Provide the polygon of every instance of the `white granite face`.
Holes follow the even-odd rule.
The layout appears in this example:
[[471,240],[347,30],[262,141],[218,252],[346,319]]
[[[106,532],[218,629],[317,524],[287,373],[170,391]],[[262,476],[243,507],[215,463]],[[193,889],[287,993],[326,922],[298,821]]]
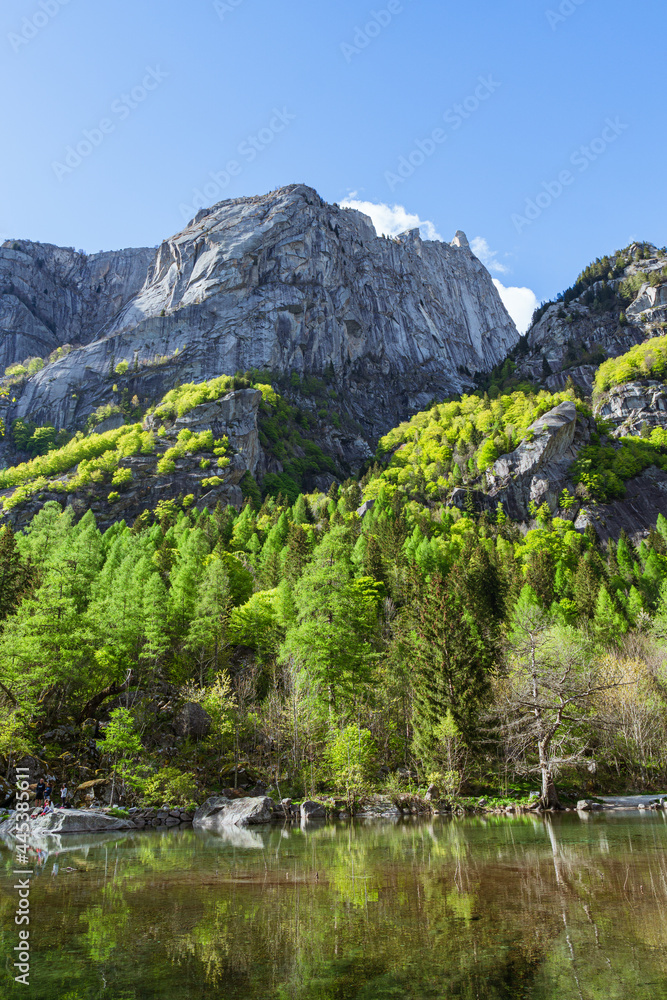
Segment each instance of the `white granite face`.
[[[142,375],[145,362],[179,353],[170,367],[172,381],[200,380],[255,368],[318,374],[332,370],[356,417],[369,419],[379,433],[441,394],[471,385],[464,372],[487,370],[504,358],[519,336],[485,268],[472,252],[460,230],[451,244],[422,241],[417,230],[395,238],[378,237],[368,216],[324,203],[313,189],[294,184],[262,197],[229,200],[199,213],[183,231],[162,244],[157,251],[129,250],[76,261],[74,252],[23,244],[24,250],[2,249],[4,286],[21,284],[21,299],[6,293],[0,315],[5,330],[6,364],[74,340],[83,346],[29,379],[12,414],[74,429],[105,397],[104,381],[112,366],[124,359]],[[38,318],[44,298],[58,301],[48,318],[52,331]],[[40,278],[48,270],[48,294],[39,292]],[[47,262],[37,269],[37,254]]]

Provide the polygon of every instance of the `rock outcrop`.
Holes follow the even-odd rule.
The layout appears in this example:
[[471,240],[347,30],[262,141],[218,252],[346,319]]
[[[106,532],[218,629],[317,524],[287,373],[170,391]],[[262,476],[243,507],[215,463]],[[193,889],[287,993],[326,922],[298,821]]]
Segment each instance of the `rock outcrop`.
[[579,449],[589,438],[588,420],[578,414],[574,402],[563,402],[542,416],[530,426],[526,439],[511,453],[500,457],[487,473],[490,500],[495,504],[502,502],[505,512],[512,518],[522,521],[530,519],[529,505],[532,501],[539,506],[546,502],[553,513],[558,509],[558,498],[567,482],[567,475]]
[[667,515],[667,473],[655,467],[651,467],[625,483],[625,495],[622,499],[603,504],[586,505],[577,518],[574,526],[583,531],[588,524],[593,526],[602,542],[610,538],[618,540],[622,530],[637,544],[655,527],[658,514]]
[[[16,529],[24,528],[47,501],[71,504],[78,516],[90,508],[102,529],[121,518],[131,523],[144,509],[154,509],[159,502],[189,496],[212,507],[219,501],[240,506],[244,500],[239,483],[247,473],[254,475],[260,460],[265,461],[259,442],[257,415],[262,396],[260,390],[242,389],[227,394],[217,400],[196,407],[186,415],[171,420],[149,415],[144,422],[144,428],[155,432],[155,451],[149,455],[140,454],[120,459],[120,468],[132,472],[132,480],[119,487],[113,504],[108,501],[109,485],[91,483],[75,492],[62,492],[46,487],[11,511],[7,518]],[[212,429],[215,439],[228,437],[227,464],[218,466],[219,459],[213,451],[189,453],[175,460],[173,472],[161,475],[157,469],[159,459],[176,443],[179,434],[184,428],[196,433]],[[12,489],[0,491],[0,499],[13,493]],[[58,478],[64,483],[68,476],[74,474],[74,470]],[[210,468],[204,472],[201,461],[208,461]]]
[[[665,277],[667,253],[649,244],[633,244],[623,252],[627,266],[614,277],[610,275],[590,285],[569,301],[556,301],[545,307],[538,319],[527,332],[524,352],[518,359],[518,372],[552,391],[561,391],[569,378],[588,394],[592,392],[593,381],[598,365],[609,357],[617,357],[648,338],[661,332],[661,324],[667,320],[667,281]],[[633,292],[624,292],[621,286],[627,287],[630,281]],[[635,296],[628,303],[627,294]]]
[[640,435],[644,429],[649,431],[656,427],[667,427],[667,386],[661,382],[650,380],[639,380],[615,386],[596,400],[594,408],[595,417],[614,423],[614,437]]
[[282,811],[268,796],[248,797],[230,799],[223,796],[214,796],[206,800],[197,810],[193,819],[193,827],[214,830],[221,827],[259,825],[270,823],[279,818]]
[[211,718],[202,706],[198,703],[188,701],[179,711],[174,720],[174,730],[177,736],[199,740],[207,735],[211,726]]
[[88,255],[69,249],[23,240],[5,242],[0,248],[0,329],[3,335],[0,339],[0,370],[31,357],[44,357],[64,344],[83,345],[97,337],[107,324],[142,287],[155,252],[154,248],[129,249]]
[[[310,374],[329,372],[344,403],[370,441],[438,395],[459,391],[469,382],[467,372],[487,370],[504,358],[519,336],[487,272],[460,235],[451,244],[422,241],[417,230],[392,238],[378,238],[369,218],[356,211],[325,204],[311,187],[292,185],[265,196],[227,201],[201,212],[184,231],[163,243],[157,251],[141,250],[81,259],[76,253],[24,243],[3,246],[3,274],[6,364],[70,341],[83,344],[12,389],[17,398],[7,417],[20,416],[72,430],[81,427],[90,413],[109,399],[109,371],[125,360],[134,376],[129,391],[147,406],[178,381],[198,381],[239,370],[262,369]],[[46,299],[58,306],[48,313]]]
[[[90,832],[101,832],[136,829],[132,820],[112,816],[103,812],[73,809],[57,809],[45,816],[37,816],[30,819],[30,827],[31,833],[38,837],[48,834],[57,834]],[[0,836],[14,836],[19,817],[19,813],[14,813],[0,825]]]

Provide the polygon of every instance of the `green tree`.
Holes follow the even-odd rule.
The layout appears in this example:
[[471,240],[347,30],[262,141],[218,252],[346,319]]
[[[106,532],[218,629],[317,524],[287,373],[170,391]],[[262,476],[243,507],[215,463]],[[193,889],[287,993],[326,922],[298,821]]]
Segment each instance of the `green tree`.
[[369,729],[362,729],[357,725],[351,724],[342,729],[330,729],[325,754],[336,789],[345,790],[348,807],[353,812],[355,798],[368,784],[377,753],[377,749]]
[[221,560],[212,559],[206,567],[197,591],[192,618],[186,640],[186,647],[194,656],[199,666],[199,683],[203,687],[205,671],[210,668],[217,675],[222,653],[226,647],[232,597],[229,576],[226,566]]
[[351,547],[346,526],[337,526],[324,538],[295,588],[295,598],[298,611],[297,620],[288,630],[281,652],[281,659],[286,660],[290,657],[306,670],[312,681],[327,698],[330,714],[358,698],[371,679],[377,641],[377,595],[355,584],[352,571]]
[[104,741],[99,744],[102,752],[109,755],[112,772],[112,784],[110,801],[113,805],[116,785],[120,784],[120,800],[124,798],[126,784],[135,782],[135,767],[138,759],[143,751],[141,739],[135,728],[135,721],[130,711],[126,708],[116,708],[111,711],[110,720],[104,732]]

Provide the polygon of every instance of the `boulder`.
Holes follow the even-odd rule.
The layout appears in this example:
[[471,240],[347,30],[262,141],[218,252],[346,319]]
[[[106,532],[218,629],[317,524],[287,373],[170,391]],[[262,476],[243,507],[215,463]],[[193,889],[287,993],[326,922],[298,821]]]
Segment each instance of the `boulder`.
[[557,510],[558,499],[567,481],[567,471],[576,457],[578,448],[587,442],[589,435],[588,420],[578,417],[574,402],[566,401],[555,407],[530,425],[526,439],[512,452],[501,456],[488,471],[489,499],[495,504],[502,502],[506,513],[518,520],[529,520],[529,503],[534,502],[539,506],[546,502],[552,511]]
[[302,822],[317,819],[326,818],[326,810],[323,804],[311,800],[307,800],[301,803],[300,812],[300,817]]
[[236,774],[236,781],[233,766],[222,771],[220,777],[223,784],[229,785],[229,787],[239,789],[247,789],[257,785],[257,778],[250,773],[245,767],[238,767]]
[[223,796],[212,796],[197,809],[193,819],[193,827],[213,830],[225,826],[239,826],[258,825],[270,823],[274,820],[276,804],[268,797],[246,797],[233,800]]
[[81,783],[74,791],[74,799],[79,801],[84,800],[92,802],[96,797],[101,795],[106,799],[110,799],[111,783],[109,779],[105,778],[100,778]]
[[[69,810],[57,809],[45,816],[37,816],[30,819],[31,834],[38,836],[45,834],[90,833],[120,830],[130,830],[135,828],[133,820],[114,817],[102,812],[75,809]],[[13,835],[17,820],[17,813],[12,813],[8,820],[0,825],[0,834]]]
[[189,737],[198,740],[206,736],[211,728],[211,718],[202,706],[195,702],[187,702],[178,712],[174,720],[174,730],[177,736],[184,738]]
[[604,805],[596,802],[592,800],[579,800],[576,807],[578,811],[584,812],[602,810]]

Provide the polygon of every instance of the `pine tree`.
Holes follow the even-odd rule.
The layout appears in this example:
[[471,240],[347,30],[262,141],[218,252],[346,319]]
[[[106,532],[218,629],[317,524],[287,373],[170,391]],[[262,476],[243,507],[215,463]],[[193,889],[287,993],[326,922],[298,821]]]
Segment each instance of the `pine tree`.
[[186,646],[193,654],[198,664],[200,685],[204,684],[205,672],[209,667],[213,674],[217,674],[219,668],[222,664],[222,656],[226,643],[226,638],[232,601],[229,574],[226,567],[220,560],[214,559],[209,562],[204,571],[198,587],[194,603],[194,610],[187,636]]
[[627,629],[627,624],[617,608],[606,587],[602,585],[599,590],[593,623],[594,631],[605,644],[613,644]]
[[247,503],[239,516],[236,520],[233,527],[231,540],[234,547],[240,549],[245,548],[250,540],[256,529],[256,524],[254,512],[251,504]]
[[534,591],[541,606],[546,609],[550,607],[554,599],[555,567],[555,560],[553,555],[549,550],[541,549],[531,554],[526,575],[526,583],[530,585]]
[[300,494],[292,510],[293,523],[300,525],[310,523],[312,523],[312,513],[310,509],[310,506],[304,494]]
[[573,596],[579,616],[584,619],[592,619],[595,613],[602,574],[593,553],[588,552],[580,561],[575,575],[573,589]]
[[504,608],[504,589],[496,568],[491,562],[484,548],[466,556],[454,566],[446,580],[439,576],[418,584],[407,616],[409,644],[415,673],[414,692],[414,714],[415,746],[427,761],[433,753],[439,727],[449,711],[464,739],[474,739],[477,713],[489,694],[491,674],[500,656],[498,625]]
[[290,528],[284,555],[284,573],[287,580],[293,584],[299,579],[311,557],[311,542],[309,533],[304,528],[301,523],[294,523]]
[[367,542],[363,562],[363,573],[382,583],[386,583],[386,576],[381,549],[376,537],[370,533],[367,537]]
[[178,633],[185,635],[194,611],[196,595],[204,570],[204,562],[210,551],[209,544],[203,531],[198,528],[187,530],[181,537],[177,557],[170,574],[169,604]]

